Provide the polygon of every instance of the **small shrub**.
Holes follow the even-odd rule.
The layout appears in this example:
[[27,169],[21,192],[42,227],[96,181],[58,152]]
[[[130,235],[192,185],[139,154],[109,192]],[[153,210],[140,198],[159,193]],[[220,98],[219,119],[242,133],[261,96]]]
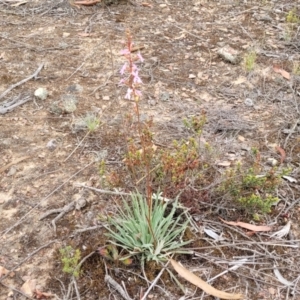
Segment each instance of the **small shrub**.
[[253,70],[255,66],[255,63],[257,56],[255,52],[256,51],[251,51],[245,55],[244,60],[244,66],[246,70],[247,71],[249,72]]
[[293,66],[292,73],[295,75],[299,76],[300,74],[300,62],[298,61],[294,62],[293,61]]
[[260,195],[251,194],[250,196],[245,197],[241,197],[237,200],[242,206],[243,207],[247,209],[253,213],[253,216],[258,215],[254,213],[256,212],[254,211],[258,211],[264,214],[266,213],[270,213],[271,212],[271,208],[274,203],[278,202],[279,198],[268,195],[264,197]]
[[94,115],[92,114],[87,114],[84,118],[83,120],[89,132],[94,132],[98,127],[100,123],[99,119]]
[[290,24],[296,24],[300,23],[300,19],[298,15],[297,16],[297,12],[296,8],[292,8],[294,9],[291,9],[288,13],[286,17],[286,22]]
[[274,168],[267,170],[265,174],[261,175],[262,171],[259,163],[260,155],[256,149],[253,149],[253,153],[256,158],[251,167],[242,167],[242,165],[238,164],[234,167],[227,170],[224,174],[222,183],[219,189],[222,193],[227,192],[232,200],[243,208],[249,213],[253,215],[270,213],[272,205],[278,201],[278,197],[272,196],[281,183],[281,177],[290,171],[285,169],[279,172]]
[[59,251],[61,256],[61,260],[63,265],[63,272],[73,275],[74,277],[78,277],[80,275],[80,271],[79,268],[77,268],[81,255],[81,253],[79,249],[74,250],[71,246],[67,246],[65,247],[60,249]]

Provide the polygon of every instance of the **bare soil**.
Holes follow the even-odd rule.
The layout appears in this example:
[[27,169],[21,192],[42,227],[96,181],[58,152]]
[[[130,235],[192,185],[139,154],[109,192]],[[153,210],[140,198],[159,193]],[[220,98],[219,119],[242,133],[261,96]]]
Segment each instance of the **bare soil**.
[[[129,267],[106,261],[95,251],[107,241],[101,217],[116,212],[114,204],[120,197],[83,188],[80,184],[100,189],[105,187],[99,172],[100,161],[105,160],[107,174],[119,174],[120,191],[127,192],[134,191],[135,185],[129,179],[124,161],[126,146],[123,130],[124,117],[133,110],[133,103],[124,99],[126,88],[118,85],[120,78],[119,70],[125,61],[119,52],[124,46],[125,32],[128,28],[145,61],[139,65],[143,95],[140,105],[143,120],[153,119],[154,142],[161,148],[171,146],[172,140],[189,138],[190,132],[183,126],[183,119],[206,112],[207,119],[202,138],[215,149],[210,159],[215,169],[203,184],[202,189],[191,189],[182,196],[182,202],[194,208],[193,214],[199,231],[193,234],[195,255],[177,257],[183,264],[202,278],[208,280],[230,267],[229,263],[247,257],[248,263],[214,280],[211,284],[218,289],[244,294],[245,299],[300,299],[299,275],[300,197],[298,182],[284,181],[278,192],[280,201],[263,222],[273,225],[275,231],[291,220],[292,227],[289,236],[278,239],[262,234],[247,235],[247,231],[221,223],[219,217],[231,221],[254,222],[242,211],[209,190],[218,184],[216,176],[224,171],[227,162],[246,161],[252,146],[260,150],[262,167],[268,169],[268,158],[276,159],[280,168],[291,168],[290,176],[299,182],[300,70],[300,23],[290,26],[286,20],[287,14],[294,8],[299,18],[299,3],[293,0],[263,1],[208,1],[202,0],[104,1],[91,6],[74,6],[74,1],[60,0],[8,1],[0,1],[0,94],[16,83],[30,76],[43,64],[37,76],[8,92],[0,101],[1,108],[14,99],[29,97],[29,101],[0,115],[0,266],[15,272],[9,277],[0,276],[0,299],[37,299],[37,293],[30,297],[19,292],[27,279],[37,280],[38,290],[54,294],[47,299],[124,299],[103,280],[106,272],[120,284],[124,283],[131,299],[140,299],[149,286],[137,261]],[[147,299],[214,299],[181,279],[186,289],[185,295],[166,272]],[[82,257],[91,256],[82,264],[82,273],[74,285],[70,276],[62,271],[59,249],[67,245],[80,249]],[[87,131],[80,122],[88,113],[98,117],[101,123],[97,131],[87,135]],[[217,51],[227,45],[236,50],[240,59],[234,64],[221,58]],[[224,243],[216,242],[204,233],[203,226],[210,226],[227,238]],[[250,71],[245,70],[243,58],[251,51],[258,53],[254,68]],[[153,281],[161,268],[150,263],[145,268],[148,279]],[[39,87],[48,90],[48,97],[42,101],[33,94]],[[275,265],[282,276],[294,284],[287,286],[274,272]],[[58,212],[42,216],[54,208],[66,213],[53,222]],[[277,150],[276,145],[285,150],[285,159]],[[74,206],[65,209],[73,200]]]

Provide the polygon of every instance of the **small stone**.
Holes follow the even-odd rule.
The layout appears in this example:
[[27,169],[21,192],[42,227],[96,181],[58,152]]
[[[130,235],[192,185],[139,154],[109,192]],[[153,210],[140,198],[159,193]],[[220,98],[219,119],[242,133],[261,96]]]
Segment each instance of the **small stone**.
[[110,97],[108,96],[104,96],[103,95],[102,100],[107,101],[111,100],[110,99]]
[[75,209],[78,210],[79,210],[86,206],[87,202],[84,198],[81,198],[77,200],[75,205]]
[[50,151],[54,151],[57,146],[56,140],[54,139],[53,139],[49,141],[46,146]]
[[193,79],[196,78],[196,75],[192,74],[189,74],[189,79]]
[[7,174],[7,176],[11,176],[15,175],[17,171],[16,167],[12,166],[9,170]]
[[248,98],[246,98],[244,102],[245,105],[249,107],[252,107],[254,104],[252,99]]
[[48,91],[44,88],[37,88],[39,89],[35,90],[34,95],[38,98],[42,100],[45,100],[46,99],[48,95]]
[[148,99],[148,104],[151,106],[155,106],[156,105],[156,101],[154,99],[150,99],[149,101]]
[[244,137],[240,135],[238,135],[238,140],[242,142],[246,141],[245,140],[245,137]]
[[276,159],[272,158],[268,158],[267,160],[267,164],[273,167],[277,165],[278,165],[278,161]]
[[218,50],[218,54],[225,60],[228,61],[233,64],[237,64],[240,60],[239,53],[234,49],[227,45],[227,46],[224,47]]
[[65,38],[70,36],[70,33],[67,32],[63,32],[63,36],[62,34],[63,38]]
[[63,99],[62,102],[63,108],[65,113],[70,113],[74,112],[77,108],[76,103],[77,105],[77,100],[75,96],[73,95],[63,95],[62,98]]

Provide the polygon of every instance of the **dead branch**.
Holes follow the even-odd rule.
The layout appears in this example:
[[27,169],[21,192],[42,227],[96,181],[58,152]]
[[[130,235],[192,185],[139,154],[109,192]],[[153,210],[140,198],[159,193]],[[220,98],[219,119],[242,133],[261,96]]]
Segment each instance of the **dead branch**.
[[115,281],[111,276],[107,275],[105,275],[105,282],[113,287],[125,300],[132,300],[128,295],[126,291],[122,288],[122,286]]
[[5,103],[1,105],[0,106],[0,114],[6,114],[6,113],[11,111],[16,107],[22,105],[32,99],[28,96],[22,99],[20,99],[20,96],[19,96],[9,102]]
[[36,79],[39,72],[40,72],[44,65],[44,63],[42,63],[34,73],[28,77],[20,81],[15,84],[12,85],[0,95],[0,99],[1,99],[12,90],[17,87],[25,83],[33,78],[35,78]]

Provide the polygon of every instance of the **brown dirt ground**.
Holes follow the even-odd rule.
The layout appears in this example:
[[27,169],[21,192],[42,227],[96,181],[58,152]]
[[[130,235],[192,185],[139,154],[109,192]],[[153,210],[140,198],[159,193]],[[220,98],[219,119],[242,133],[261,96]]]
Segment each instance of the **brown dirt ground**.
[[[230,153],[242,160],[242,149],[256,147],[260,150],[262,165],[267,167],[267,158],[281,159],[273,145],[280,145],[286,150],[286,159],[280,167],[291,167],[291,176],[299,181],[299,153],[300,49],[299,23],[291,30],[286,21],[286,14],[298,4],[294,0],[262,1],[239,1],[163,0],[102,3],[80,9],[71,5],[67,0],[29,1],[13,7],[19,1],[0,0],[0,94],[11,85],[33,74],[40,64],[45,65],[37,77],[10,91],[0,102],[8,101],[16,97],[31,96],[30,101],[0,116],[0,266],[14,270],[14,275],[1,281],[0,299],[26,299],[18,291],[26,279],[36,279],[40,290],[54,294],[53,299],[80,299],[74,290],[66,296],[71,277],[63,272],[57,249],[69,245],[80,249],[83,258],[105,244],[106,240],[99,216],[114,213],[114,204],[120,198],[77,187],[77,182],[102,189],[102,182],[99,176],[99,158],[105,160],[107,170],[122,174],[122,190],[128,192],[134,189],[134,184],[126,179],[126,171],[123,161],[126,148],[122,132],[122,117],[132,110],[132,104],[124,99],[124,88],[117,86],[120,79],[118,71],[124,61],[120,54],[126,28],[130,30],[145,60],[140,66],[140,74],[144,83],[141,105],[143,119],[153,118],[155,139],[158,146],[168,145],[173,140],[187,137],[190,133],[183,126],[183,119],[206,111],[208,119],[203,136],[215,150],[213,158],[215,174],[223,172],[217,161],[227,161]],[[251,262],[216,279],[213,284],[216,288],[244,294],[246,299],[300,299],[299,274],[299,249],[285,246],[294,243],[300,238],[299,223],[300,212],[298,183],[285,182],[278,191],[281,201],[265,221],[280,226],[288,220],[292,222],[292,238],[275,241],[264,235],[248,236],[241,230],[220,223],[218,216],[231,220],[250,221],[237,210],[209,194],[209,185],[216,183],[210,178],[205,192],[199,190],[185,195],[185,201],[197,207],[199,229],[208,224],[225,235],[230,242],[219,247],[201,231],[196,234],[194,245],[197,255],[179,258],[183,264],[207,281],[228,267],[228,262],[247,256]],[[81,299],[121,299],[119,294],[104,282],[105,268],[103,259],[96,252],[83,265],[77,284]],[[127,268],[106,262],[110,276],[120,283],[124,281],[129,294],[135,300],[148,288],[138,263]],[[181,280],[187,290],[185,296],[165,273],[148,299],[214,299]],[[222,59],[216,52],[225,45],[230,45],[242,57],[252,49],[258,54],[254,71],[246,72],[243,63],[232,64]],[[51,209],[60,208],[80,196],[87,202],[83,208],[69,212],[56,222],[57,230],[56,235],[51,222],[55,215],[39,220],[42,214]],[[87,136],[77,122],[89,113],[97,115],[102,122],[99,130]],[[285,279],[295,282],[289,289],[274,275],[273,268],[275,264]],[[34,91],[42,86],[50,93],[45,101],[34,98]],[[160,270],[154,264],[147,264],[146,271],[149,280],[153,280]],[[289,81],[272,69],[274,64],[292,74]],[[64,103],[76,101],[76,110],[71,113],[64,112]],[[77,230],[97,225],[98,229],[81,232]],[[248,97],[255,104],[249,107],[244,103]],[[227,206],[216,211],[207,207],[207,202],[212,207]],[[11,296],[9,285],[15,289]],[[51,140],[54,147],[48,147]]]

